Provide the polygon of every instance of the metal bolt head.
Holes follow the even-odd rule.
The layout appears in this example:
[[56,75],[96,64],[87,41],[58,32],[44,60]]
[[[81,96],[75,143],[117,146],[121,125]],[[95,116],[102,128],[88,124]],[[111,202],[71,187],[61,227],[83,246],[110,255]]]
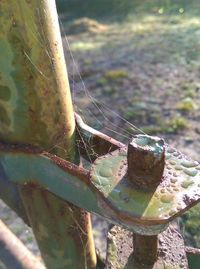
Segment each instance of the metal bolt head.
[[145,135],[138,135],[134,136],[128,146],[127,163],[128,161],[128,177],[134,184],[138,188],[145,190],[151,190],[157,186],[162,180],[165,163],[165,153],[164,140],[158,137]]

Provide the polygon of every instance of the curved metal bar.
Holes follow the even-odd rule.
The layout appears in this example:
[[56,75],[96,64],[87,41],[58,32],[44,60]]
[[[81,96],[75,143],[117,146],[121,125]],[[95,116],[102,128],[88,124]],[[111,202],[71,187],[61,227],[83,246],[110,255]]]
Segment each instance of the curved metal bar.
[[38,186],[71,203],[88,211],[102,216],[111,222],[123,226],[136,232],[140,232],[144,234],[156,234],[165,228],[166,224],[162,222],[160,223],[150,221],[149,223],[128,214],[124,214],[111,205],[109,203],[102,195],[100,191],[98,190],[90,179],[90,175],[88,171],[49,153],[36,151],[32,153],[30,149],[28,151],[21,147],[21,151],[15,147],[6,146],[0,145],[0,172],[1,178],[12,181],[20,185],[30,185],[34,188]]
[[80,116],[76,112],[75,114],[76,126],[78,139],[77,140],[80,146],[80,150],[83,157],[88,160],[91,161],[95,160],[98,157],[113,151],[117,149],[125,146],[124,144],[108,136],[103,133],[96,130],[84,123],[84,122]]

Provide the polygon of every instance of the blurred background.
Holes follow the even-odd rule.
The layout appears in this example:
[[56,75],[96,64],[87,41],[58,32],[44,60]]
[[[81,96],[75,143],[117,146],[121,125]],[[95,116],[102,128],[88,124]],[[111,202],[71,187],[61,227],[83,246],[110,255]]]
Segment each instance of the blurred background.
[[[108,0],[56,0],[57,4],[64,48],[75,109],[84,118],[87,123],[96,128],[127,144],[132,135],[142,132],[163,137],[168,143],[199,162],[200,156],[200,18],[199,14],[200,6],[200,0]],[[186,244],[192,246],[200,248],[200,207],[196,206],[185,214],[179,221],[185,237]],[[0,216],[36,255],[40,255],[31,232],[1,201]],[[95,221],[95,234],[98,239],[106,229],[107,225],[101,226]]]

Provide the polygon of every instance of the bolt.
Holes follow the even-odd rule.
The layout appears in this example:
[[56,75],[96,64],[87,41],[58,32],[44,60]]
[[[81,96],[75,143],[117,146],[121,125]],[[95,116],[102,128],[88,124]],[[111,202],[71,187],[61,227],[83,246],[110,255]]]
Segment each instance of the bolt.
[[139,262],[139,263],[152,264],[157,260],[158,252],[158,239],[157,235],[153,236],[145,236],[137,234],[134,234],[133,236],[134,250],[134,256],[135,260]]
[[156,188],[162,180],[165,163],[165,153],[164,140],[157,137],[145,135],[135,135],[131,141],[128,146],[128,153],[127,157],[128,165],[128,177],[134,184],[138,188],[145,190],[150,190]]

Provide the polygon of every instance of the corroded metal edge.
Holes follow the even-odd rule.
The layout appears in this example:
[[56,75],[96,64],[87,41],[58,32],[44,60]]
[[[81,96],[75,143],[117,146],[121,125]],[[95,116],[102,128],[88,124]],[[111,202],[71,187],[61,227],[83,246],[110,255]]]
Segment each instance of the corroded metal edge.
[[117,223],[129,229],[133,230],[137,233],[153,235],[158,233],[164,230],[169,220],[163,219],[159,219],[143,218],[143,219],[135,217],[130,213],[124,212],[109,202],[109,199],[102,194],[91,179],[88,171],[56,156],[44,151],[40,151],[37,149],[33,149],[33,154],[30,146],[21,146],[21,151],[19,145],[8,145],[0,144],[1,154],[0,152],[1,171],[1,175],[5,175],[10,180],[18,184],[26,185],[27,184],[37,184],[47,190],[63,199],[72,203],[77,206],[85,209],[90,212],[98,214],[108,219],[113,223]]
[[[85,209],[90,212],[98,214],[109,220],[113,223],[117,223],[130,229],[139,230],[144,233],[147,227],[143,227],[139,222],[137,226],[134,219],[130,216],[121,214],[109,205],[106,200],[90,180],[88,171],[56,156],[46,152],[36,150],[37,153],[31,153],[31,146],[27,149],[23,145],[21,152],[19,145],[11,146],[0,144],[0,169],[0,176],[5,180],[11,181],[19,185],[27,186],[31,184],[33,186],[38,186],[77,206]],[[156,234],[166,227],[154,225],[151,230]]]
[[75,115],[76,124],[77,136],[77,143],[80,149],[81,155],[86,159],[90,161],[94,161],[97,157],[104,155],[117,149],[125,146],[124,144],[108,136],[101,132],[96,130],[84,123],[84,122],[80,116],[76,112]]

